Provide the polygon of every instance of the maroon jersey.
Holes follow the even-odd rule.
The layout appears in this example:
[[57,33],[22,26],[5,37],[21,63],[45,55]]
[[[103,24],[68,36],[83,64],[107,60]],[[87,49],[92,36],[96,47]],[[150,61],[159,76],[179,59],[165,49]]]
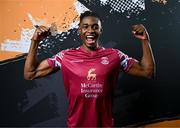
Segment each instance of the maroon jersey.
[[120,69],[127,72],[132,65],[135,61],[135,59],[130,58],[119,50],[110,48],[106,48],[100,47],[94,51],[88,51],[82,46],[78,48],[64,50],[60,52],[48,60],[49,65],[53,68],[59,68],[62,70],[62,74],[67,95],[69,103],[68,114],[68,127],[89,127],[87,126],[96,127],[101,126],[105,127],[109,126],[113,126],[112,105],[113,95],[115,84],[117,80]]

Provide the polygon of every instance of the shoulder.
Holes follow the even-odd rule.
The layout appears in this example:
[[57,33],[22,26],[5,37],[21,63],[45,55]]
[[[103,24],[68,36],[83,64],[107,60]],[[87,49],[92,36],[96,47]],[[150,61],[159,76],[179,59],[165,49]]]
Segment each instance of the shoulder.
[[62,50],[58,52],[59,55],[63,55],[64,56],[65,55],[74,54],[78,52],[79,51],[79,47],[77,48],[70,48]]
[[102,47],[102,49],[106,52],[108,52],[118,54],[122,54],[122,53],[119,49],[113,48],[106,48]]
[[59,53],[66,53],[78,51],[79,48],[69,48],[59,51]]

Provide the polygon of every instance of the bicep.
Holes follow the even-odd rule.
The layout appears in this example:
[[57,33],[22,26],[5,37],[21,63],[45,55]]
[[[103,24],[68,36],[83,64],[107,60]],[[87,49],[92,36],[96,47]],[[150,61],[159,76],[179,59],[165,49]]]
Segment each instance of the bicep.
[[47,59],[44,60],[40,63],[36,69],[37,70],[35,70],[31,72],[27,72],[30,73],[26,75],[29,77],[26,79],[30,79],[30,80],[41,77],[45,76],[49,74],[55,70],[55,68],[51,67],[48,63]]
[[145,73],[143,68],[139,62],[140,61],[135,61],[132,65],[127,73],[131,75],[138,76],[145,76]]
[[154,77],[154,68],[150,66],[144,66],[139,62],[137,61],[132,65],[127,73],[131,75],[144,77],[149,79],[153,77]]
[[55,70],[55,68],[51,67],[48,63],[47,59],[45,60],[43,60],[39,65],[37,68],[35,77],[42,77],[47,75]]

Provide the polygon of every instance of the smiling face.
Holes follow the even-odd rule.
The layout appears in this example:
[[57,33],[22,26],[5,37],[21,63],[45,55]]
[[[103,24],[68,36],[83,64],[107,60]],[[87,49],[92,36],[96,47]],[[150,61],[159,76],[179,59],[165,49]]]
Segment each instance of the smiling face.
[[79,30],[78,29],[81,38],[83,42],[83,45],[86,49],[91,50],[95,50],[98,46],[98,41],[102,31],[101,23],[99,19],[93,16],[86,16],[88,17],[84,17],[80,23]]

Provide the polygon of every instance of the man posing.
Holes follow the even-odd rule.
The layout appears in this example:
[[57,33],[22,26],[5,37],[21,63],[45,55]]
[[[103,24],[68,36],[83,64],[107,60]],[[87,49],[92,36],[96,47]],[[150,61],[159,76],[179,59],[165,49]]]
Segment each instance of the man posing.
[[119,50],[111,48],[104,48],[99,45],[99,38],[102,32],[101,20],[97,14],[93,12],[87,11],[80,15],[80,23],[78,31],[83,42],[81,46],[77,48],[73,48],[61,51],[55,55],[51,58],[46,59],[39,63],[37,61],[37,50],[39,42],[44,38],[48,30],[48,28],[44,26],[41,26],[36,29],[32,38],[32,42],[30,48],[25,64],[24,71],[24,79],[31,80],[36,78],[45,76],[55,70],[61,69],[64,83],[68,99],[69,104],[68,111],[68,119],[67,121],[68,127],[100,127],[98,126],[107,127],[113,127],[112,103],[114,88],[117,81],[118,75],[120,70],[132,75],[145,77],[147,78],[151,78],[154,72],[155,66],[154,60],[152,52],[150,45],[150,40],[147,31],[143,25],[134,25],[132,32],[134,36],[140,40],[142,44],[143,54],[142,59],[139,61],[129,57]]

